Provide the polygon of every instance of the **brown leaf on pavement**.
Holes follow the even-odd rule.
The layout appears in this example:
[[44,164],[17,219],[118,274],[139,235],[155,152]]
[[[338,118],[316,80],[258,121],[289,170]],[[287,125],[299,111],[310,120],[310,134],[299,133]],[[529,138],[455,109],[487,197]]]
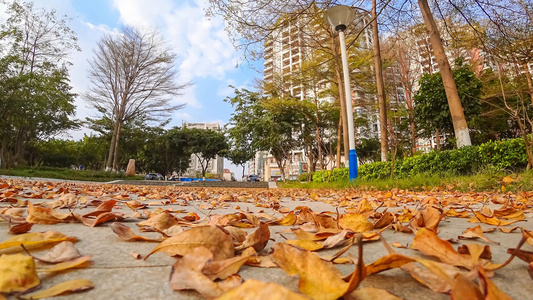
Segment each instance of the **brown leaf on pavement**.
[[457,237],[460,239],[474,239],[479,238],[488,242],[490,242],[498,245],[501,243],[493,241],[488,238],[484,236],[483,231],[480,225],[476,226],[471,228],[467,228],[462,234],[462,235]]
[[300,294],[293,292],[282,286],[274,283],[268,283],[252,279],[248,279],[240,286],[230,290],[219,297],[218,300],[233,300],[237,299],[242,300],[255,300],[259,299],[264,300],[307,300],[310,299]]
[[30,223],[50,225],[70,221],[73,217],[69,214],[62,214],[52,209],[36,206],[29,202],[28,205],[28,215],[25,220]]
[[528,263],[532,263],[533,261],[533,252],[519,249],[518,249],[511,248],[507,250],[507,253],[511,254],[515,253],[516,257]]
[[115,234],[116,234],[122,239],[126,241],[137,240],[137,241],[156,242],[161,242],[161,239],[152,239],[137,235],[133,232],[131,228],[121,223],[115,222],[109,225]]
[[319,242],[316,242],[308,240],[288,240],[284,243],[291,245],[299,247],[299,248],[311,251],[315,251],[324,248],[323,244]]
[[77,249],[75,247],[73,243],[69,241],[65,241],[56,245],[46,254],[41,258],[37,260],[48,263],[58,263],[72,260],[77,258],[81,256]]
[[451,299],[456,300],[484,300],[485,298],[482,292],[478,286],[471,280],[465,276],[459,273],[453,279],[453,283],[452,283],[450,295],[451,295]]
[[392,294],[385,290],[380,289],[371,287],[362,287],[342,297],[347,300],[373,300],[377,299],[382,300],[400,300],[402,299]]
[[412,220],[411,218],[410,225],[416,230],[420,230],[421,228],[425,228],[435,231],[433,232],[438,232],[438,226],[444,215],[441,210],[433,206],[427,206],[421,210],[417,210],[414,214]]
[[252,255],[253,254],[241,254],[243,255],[218,261],[208,261],[204,268],[201,270],[203,274],[207,276],[211,280],[221,279],[225,279],[233,275],[238,273],[239,269],[243,266]]
[[35,268],[34,260],[29,256],[21,254],[10,255],[4,254],[0,256],[0,293],[24,292],[39,285],[40,281]]
[[385,212],[378,221],[377,220],[373,226],[377,229],[382,228],[383,228],[393,223],[396,219],[395,215],[391,212]]
[[325,263],[317,256],[311,252],[298,249],[289,245],[281,243],[277,243],[273,247],[274,252],[271,254],[278,266],[290,276],[298,275],[300,277],[299,288],[301,292],[314,299],[336,299],[344,295],[348,288],[349,284],[341,279],[338,275],[325,265]]
[[477,244],[465,244],[467,245],[463,245],[458,248],[458,253],[463,254],[469,254],[471,258],[472,262],[472,265],[476,265],[479,263],[479,259],[488,259],[488,260],[492,259],[492,254],[489,246],[487,245],[482,246]]
[[478,283],[482,291],[484,291],[485,297],[486,300],[512,300],[512,298],[507,295],[497,288],[497,286],[492,283],[486,275],[484,270],[482,266],[478,266],[478,272],[479,276],[478,279]]
[[25,222],[24,223],[12,225],[10,223],[10,229],[8,232],[12,234],[19,234],[26,233],[29,231],[30,231],[34,224],[33,223]]
[[119,221],[124,219],[123,214],[124,213],[112,212],[105,212],[100,214],[95,218],[89,217],[85,217],[76,215],[76,218],[80,221],[85,225],[90,227],[94,227],[100,224],[111,221]]
[[274,225],[290,226],[295,224],[298,218],[295,214],[294,211],[292,211],[288,214],[282,219],[270,222],[268,222],[269,224]]
[[259,227],[253,232],[251,234],[247,235],[245,240],[242,245],[235,248],[236,251],[240,251],[245,249],[249,247],[253,247],[258,253],[265,248],[270,238],[270,231],[269,226],[265,223],[260,223]]
[[214,282],[202,273],[202,270],[209,261],[213,259],[213,253],[208,249],[199,245],[186,254],[173,265],[169,281],[170,287],[174,290],[195,290],[207,298],[214,298],[222,295],[224,291],[220,288],[218,284]]
[[178,221],[175,217],[170,214],[166,212],[165,212],[160,213],[155,215],[151,215],[147,220],[137,223],[138,226],[143,227],[149,227],[162,231],[169,228],[173,226],[182,224],[182,222]]
[[60,283],[40,292],[29,295],[25,295],[20,298],[25,299],[39,299],[53,297],[61,295],[67,295],[72,293],[85,291],[94,288],[94,286],[90,280],[82,279],[78,279],[76,280],[72,280]]
[[214,260],[220,260],[230,258],[234,256],[234,246],[232,237],[228,232],[216,226],[207,225],[205,226],[194,227],[190,229],[169,238],[161,243],[152,250],[149,254],[144,257],[145,260],[154,253],[159,252],[165,252],[170,256],[174,256],[178,255],[183,256],[193,251],[195,248],[203,246],[213,252]]
[[113,208],[117,202],[116,200],[109,200],[102,203],[93,211],[83,215],[83,217],[87,218],[88,217],[96,217],[100,215],[100,214],[107,213],[111,212]]
[[355,232],[365,232],[373,230],[373,226],[371,222],[369,222],[365,216],[361,214],[355,213],[346,213],[340,217],[339,222],[339,226],[343,229],[349,229]]
[[460,266],[468,268],[473,267],[469,256],[457,253],[457,252],[449,242],[441,239],[432,231],[423,227],[417,233],[410,247],[420,251],[427,255],[430,255],[438,258],[444,263],[456,266]]

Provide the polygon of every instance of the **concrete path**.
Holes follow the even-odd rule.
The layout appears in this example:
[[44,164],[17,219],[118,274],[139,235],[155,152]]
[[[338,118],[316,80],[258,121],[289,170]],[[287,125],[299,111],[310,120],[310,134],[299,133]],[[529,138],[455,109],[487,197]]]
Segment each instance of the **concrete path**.
[[[131,252],[147,255],[157,244],[145,242],[130,242],[121,240],[106,223],[93,228],[79,223],[61,223],[53,225],[35,224],[30,232],[56,231],[79,238],[75,245],[82,255],[92,255],[91,265],[86,268],[67,271],[53,275],[41,275],[42,287],[47,288],[70,279],[89,279],[95,284],[95,289],[63,297],[67,299],[204,299],[195,291],[172,291],[168,282],[172,266],[177,260],[164,253],[155,253],[145,261],[133,258]],[[146,211],[157,209],[184,210],[178,217],[183,217],[188,213],[195,213],[201,218],[218,214],[223,215],[243,211],[269,214],[275,218],[283,218],[279,210],[289,211],[302,206],[307,206],[316,212],[336,212],[336,204],[349,194],[350,203],[357,204],[361,192],[307,191],[282,189],[270,190],[259,190],[198,188],[194,190],[177,187],[137,187],[153,195],[159,190],[162,195],[171,192],[178,196],[176,203],[163,205],[149,205]],[[384,289],[404,299],[449,299],[449,295],[436,293],[423,286],[402,270],[395,269],[369,276],[362,282],[361,287],[372,287]],[[533,292],[533,283],[527,272],[527,263],[515,258],[507,267],[497,271],[492,279],[499,289],[516,299],[530,299]],[[147,203],[160,203],[168,198],[146,199],[133,194],[131,186],[80,184],[68,182],[54,186],[53,190],[63,187],[91,199],[107,200],[118,195],[130,194],[129,200],[142,200]],[[244,280],[253,279],[280,284],[293,291],[298,292],[298,278],[289,276],[279,268],[259,268],[244,265],[238,273]],[[502,263],[508,258],[507,249],[515,247],[521,238],[520,232],[507,234],[497,230],[486,235],[491,239],[500,242],[500,245],[478,241],[474,242],[483,245],[490,245],[494,263]],[[460,218],[448,218],[441,222],[439,237],[443,239],[456,239],[467,228],[477,225]],[[364,262],[368,264],[387,254],[382,242],[364,242]],[[206,208],[212,200],[192,200],[188,197],[199,192],[208,193],[209,199],[214,199],[221,195],[232,195],[237,202],[224,202],[225,206],[210,210]],[[274,243],[296,238],[292,233],[285,233],[289,226],[270,226],[271,238],[263,253],[267,254]],[[412,244],[414,234],[395,233],[391,228],[383,231],[383,236],[389,243],[398,242],[404,245]],[[137,234],[153,238],[161,238],[160,234],[153,232],[140,232],[137,224],[141,219],[130,217],[121,222],[129,227]],[[12,237],[5,222],[0,222],[0,242]],[[428,258],[417,251],[410,249],[395,249],[402,254]],[[335,265],[344,276],[354,270],[354,265]],[[526,213],[528,221],[516,224],[533,231],[533,225],[530,221],[532,214],[530,210]],[[113,210],[131,216],[132,210],[121,204]],[[80,214],[94,211],[94,206],[75,210]],[[93,191],[101,190],[108,190],[108,195],[93,196]],[[46,202],[51,200],[19,198],[33,203]],[[320,251],[320,254],[335,254],[339,249]],[[279,204],[278,211],[266,206],[275,202]],[[31,252],[38,257],[42,257],[47,250]],[[350,253],[357,257],[357,246],[352,246]],[[399,211],[404,207],[390,207],[389,211]],[[0,211],[9,205],[0,201]],[[402,197],[418,197],[414,194],[405,193]],[[523,249],[532,251],[531,246],[525,245]],[[347,208],[341,207],[339,213],[345,213]],[[481,224],[484,229],[495,226]],[[461,240],[459,245],[473,242]],[[63,213],[67,213],[68,209],[58,209]],[[0,179],[0,187],[6,180]],[[374,200],[366,192],[369,200]],[[443,198],[451,196],[443,193]]]

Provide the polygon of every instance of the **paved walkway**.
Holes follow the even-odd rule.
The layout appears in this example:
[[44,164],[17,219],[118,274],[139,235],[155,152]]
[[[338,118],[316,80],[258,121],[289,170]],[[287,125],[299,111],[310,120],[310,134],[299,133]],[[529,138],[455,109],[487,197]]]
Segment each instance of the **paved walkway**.
[[[117,236],[106,223],[95,227],[89,227],[79,223],[61,223],[52,225],[35,224],[30,232],[57,231],[80,239],[75,245],[82,255],[92,255],[91,266],[51,275],[41,274],[42,287],[46,288],[71,279],[90,279],[96,288],[85,292],[69,295],[63,299],[204,299],[196,291],[173,291],[168,282],[172,267],[176,260],[164,253],[155,253],[146,260],[140,260],[133,257],[132,252],[145,256],[157,245],[153,243],[124,241]],[[87,200],[107,200],[122,195],[130,195],[123,200],[138,200],[150,205],[141,211],[147,212],[161,209],[181,212],[175,214],[181,218],[194,213],[206,221],[212,216],[231,214],[240,211],[258,214],[267,214],[275,218],[283,218],[285,212],[306,206],[317,212],[331,212],[335,214],[337,204],[348,196],[345,192],[284,190],[211,188],[155,187],[140,187],[94,184],[75,184],[69,182],[53,187],[40,186],[38,190],[66,188]],[[360,286],[384,289],[404,299],[449,299],[448,295],[434,292],[419,283],[402,270],[396,269],[368,276]],[[533,286],[526,270],[527,264],[516,258],[506,267],[497,271],[492,280],[503,291],[515,299],[530,299],[533,292]],[[260,268],[244,265],[238,273],[244,280],[253,279],[280,284],[293,291],[298,291],[298,278],[289,276],[279,268]],[[508,258],[507,249],[515,247],[520,239],[520,233],[506,234],[497,230],[487,235],[493,240],[500,241],[500,245],[478,241],[474,242],[484,245],[490,245],[494,263],[501,263]],[[448,218],[441,222],[439,236],[443,239],[456,239],[465,229],[477,225],[460,218]],[[121,222],[129,227],[137,234],[151,238],[161,238],[160,234],[153,232],[140,232],[137,223],[143,220],[136,217],[133,211],[119,202],[113,211],[123,213],[128,218]],[[288,226],[270,225],[271,239],[262,253],[267,254],[274,243],[296,238],[293,234],[287,232]],[[366,265],[387,254],[381,242],[365,242],[363,257]],[[403,245],[412,243],[414,235],[395,232],[387,228],[382,235],[390,243],[397,242]],[[0,242],[12,237],[8,232],[7,222],[0,222]],[[226,195],[230,195],[234,201],[218,203],[214,209],[209,209],[212,202]],[[335,265],[344,276],[354,270],[354,265]],[[412,249],[396,249],[400,254],[427,257]],[[17,197],[34,203],[48,202],[52,200]],[[93,206],[74,210],[79,214],[95,211]],[[521,222],[520,226],[533,231],[533,222]],[[357,193],[349,195],[349,202],[356,205],[358,201]],[[319,252],[325,255],[337,253],[338,248]],[[35,256],[42,257],[48,250],[32,251]],[[200,193],[205,193],[208,200],[194,200]],[[171,192],[176,202],[164,204]],[[388,208],[389,212],[403,210],[402,206]],[[358,247],[354,246],[349,252],[356,256]],[[10,205],[0,202],[0,211]],[[341,207],[339,213],[346,213],[346,207]],[[63,213],[68,213],[69,209],[57,209]],[[25,187],[24,191],[30,193],[36,192]],[[526,212],[527,219],[531,219],[532,213]],[[371,201],[379,198],[367,195]],[[249,234],[256,228],[245,229]],[[495,227],[483,224],[483,228]],[[5,180],[0,179],[0,187]],[[105,195],[100,191],[109,191]],[[400,197],[411,197],[406,194]],[[450,197],[445,194],[441,197]]]

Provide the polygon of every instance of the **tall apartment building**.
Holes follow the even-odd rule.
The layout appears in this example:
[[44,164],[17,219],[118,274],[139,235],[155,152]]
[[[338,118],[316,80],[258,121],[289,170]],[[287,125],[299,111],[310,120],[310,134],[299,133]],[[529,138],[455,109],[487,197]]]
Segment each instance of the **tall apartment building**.
[[[299,99],[314,98],[317,93],[320,101],[334,101],[334,96],[321,93],[330,88],[331,82],[324,80],[317,82],[312,87],[307,84],[305,88],[300,84],[291,81],[291,76],[301,69],[303,64],[312,54],[312,45],[318,43],[330,44],[332,42],[318,25],[313,26],[303,17],[275,31],[265,43],[264,47],[264,82],[268,84],[277,83],[276,86],[281,86],[283,92]],[[279,168],[273,157],[265,154],[258,154],[255,159],[248,164],[250,174],[258,174],[263,173],[265,180],[275,180],[281,177]],[[371,124],[370,136],[379,137],[379,118],[376,110],[368,111],[366,107],[357,105],[364,99],[368,97],[356,83],[352,81],[352,95],[354,111],[359,115],[370,116]],[[353,32],[363,30],[358,40],[357,49],[362,50],[372,49],[372,35],[370,26],[366,26],[371,18],[365,14],[357,14],[355,20],[349,29]],[[307,171],[307,159],[305,151],[302,149],[291,152],[291,158],[287,164],[285,175],[290,179],[296,179],[299,174]],[[264,158],[264,167],[258,166],[258,156]],[[358,135],[368,134],[368,130],[364,131],[357,127]],[[353,51],[354,47],[348,49],[348,56]]]
[[[224,170],[224,157],[217,156],[208,163],[207,172],[211,174],[217,174],[222,178]],[[182,122],[182,127],[193,128],[205,130],[210,130],[221,131],[220,123],[190,123]],[[194,153],[191,157],[191,162],[189,167],[186,172],[186,175],[193,176],[197,173],[202,171],[202,167],[200,162]]]

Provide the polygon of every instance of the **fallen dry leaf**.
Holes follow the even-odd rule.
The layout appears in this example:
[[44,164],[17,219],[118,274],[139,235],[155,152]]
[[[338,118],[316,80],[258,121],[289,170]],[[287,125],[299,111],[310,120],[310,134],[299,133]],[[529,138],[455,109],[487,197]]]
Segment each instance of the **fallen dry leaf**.
[[4,254],[0,256],[0,293],[24,292],[39,285],[40,281],[36,271],[33,259],[29,256],[21,254],[16,254],[10,255]]
[[131,228],[121,223],[115,222],[109,225],[115,234],[116,234],[122,239],[126,241],[137,240],[137,241],[156,242],[161,242],[161,240],[159,239],[152,239],[141,236],[136,235],[131,229]]
[[462,234],[462,235],[457,238],[462,239],[474,239],[479,238],[488,242],[490,242],[498,245],[501,243],[493,241],[488,238],[484,236],[483,231],[480,225],[476,226],[471,228],[467,228]]
[[61,295],[65,295],[77,292],[85,291],[94,288],[93,284],[90,280],[82,279],[78,279],[76,280],[72,280],[60,283],[47,289],[34,294],[22,296],[21,299],[39,299],[58,296]]
[[[310,251],[300,250],[288,244],[278,243],[273,246],[273,251],[272,256],[281,269],[291,276],[298,275],[300,278],[299,287],[300,291],[314,299],[336,299],[351,291],[356,288],[356,284],[352,283],[353,278],[357,277],[357,272],[353,273],[350,282],[346,282],[340,278],[338,274],[331,269],[317,256]],[[359,281],[364,277],[364,272]]]
[[259,299],[266,300],[308,300],[309,298],[297,293],[291,291],[284,287],[274,283],[268,283],[252,279],[248,279],[240,286],[230,290],[216,299],[221,300],[233,300],[237,299],[242,300],[255,300]]
[[72,260],[77,258],[81,256],[77,249],[75,247],[73,243],[69,241],[64,241],[54,246],[48,253],[38,260],[49,263],[58,263]]
[[43,233],[27,233],[15,236],[4,241],[0,245],[0,250],[13,251],[20,251],[23,249],[19,246],[22,244],[28,249],[33,249],[35,248],[52,246],[63,241],[70,241],[74,242],[78,240],[73,237],[67,236],[61,233],[54,231],[48,231]]
[[339,222],[339,226],[343,229],[349,229],[355,232],[365,232],[373,230],[373,227],[372,223],[368,221],[364,215],[356,213],[346,213],[340,217]]
[[243,255],[218,261],[208,261],[204,268],[202,269],[202,273],[212,280],[219,279],[225,279],[237,273],[239,270],[247,261],[253,254],[243,254]]
[[432,231],[423,227],[417,233],[410,247],[420,251],[427,255],[430,255],[439,258],[443,262],[451,265],[471,268],[472,264],[468,255],[459,254],[449,242],[441,239]]
[[88,256],[83,256],[73,260],[60,263],[54,265],[54,266],[46,268],[38,269],[38,272],[46,272],[44,273],[57,272],[67,270],[69,269],[82,267],[89,261],[92,256],[90,255],[86,255]]
[[459,273],[453,279],[453,283],[452,283],[450,295],[453,300],[484,300],[485,298],[482,292],[478,286],[471,280],[465,276]]
[[356,290],[342,297],[347,300],[373,300],[377,299],[382,300],[400,300],[402,299],[392,294],[385,290],[371,287],[364,287]]
[[224,292],[221,287],[206,276],[201,271],[206,265],[208,261],[213,259],[213,254],[209,249],[200,246],[193,249],[182,257],[173,265],[169,281],[170,287],[174,290],[196,290],[207,298],[214,298],[219,296]]
[[270,232],[269,225],[261,222],[258,228],[252,233],[246,236],[245,240],[243,244],[235,248],[235,250],[240,251],[250,247],[254,248],[258,253],[265,248],[269,240],[270,236]]
[[220,260],[230,258],[234,256],[234,249],[233,240],[230,234],[217,226],[206,225],[192,228],[176,235],[164,241],[154,248],[149,254],[144,257],[145,260],[154,253],[159,252],[165,252],[170,256],[174,256],[178,255],[183,256],[193,251],[197,247],[203,246],[213,252],[214,258],[216,260]]

